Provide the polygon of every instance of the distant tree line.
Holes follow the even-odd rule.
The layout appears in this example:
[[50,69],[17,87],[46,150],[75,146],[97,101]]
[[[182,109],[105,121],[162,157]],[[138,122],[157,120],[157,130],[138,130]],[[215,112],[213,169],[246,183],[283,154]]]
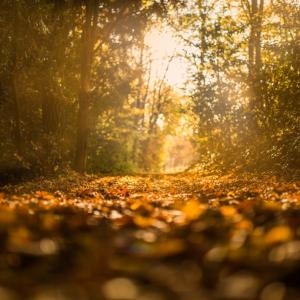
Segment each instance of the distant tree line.
[[299,1],[289,0],[243,0],[221,1],[200,0],[181,10],[181,17],[173,21],[173,25],[192,50],[186,55],[193,65],[192,88],[193,109],[198,119],[195,129],[195,142],[201,156],[200,161],[218,165],[225,168],[239,165],[251,169],[287,169],[300,167],[300,8]]
[[[51,174],[71,167],[79,172],[160,171],[163,166],[163,150],[166,137],[175,133],[182,114],[192,115],[194,135],[193,142],[197,148],[199,161],[226,168],[239,165],[259,169],[278,168],[300,168],[300,6],[297,0],[211,0],[178,1],[174,0],[113,0],[1,0],[0,8],[0,172],[21,168],[32,174],[36,173]],[[176,30],[179,38],[186,42],[185,57],[190,63],[190,82],[187,82],[186,93],[190,98],[190,107],[183,107],[179,96],[163,77],[151,79],[151,58],[144,40],[147,29],[163,20]]]
[[[161,160],[159,156],[161,144],[159,140],[164,131],[156,125],[162,114],[167,114],[171,103],[171,90],[162,78],[150,86],[146,79],[150,68],[144,43],[145,32],[154,22],[167,15],[168,9],[175,8],[179,1],[134,0],[130,1],[117,0],[113,1],[91,0],[12,0],[3,0],[0,4],[0,131],[0,166],[2,171],[12,168],[25,168],[33,172],[52,173],[70,166],[78,171],[129,171],[140,169],[160,168]],[[153,157],[153,153],[157,153],[157,157]],[[150,151],[154,147],[156,152]]]

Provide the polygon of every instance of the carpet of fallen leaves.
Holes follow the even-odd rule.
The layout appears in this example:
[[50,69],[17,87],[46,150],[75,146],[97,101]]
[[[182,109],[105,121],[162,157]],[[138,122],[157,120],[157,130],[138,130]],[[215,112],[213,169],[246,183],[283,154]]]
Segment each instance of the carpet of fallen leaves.
[[181,174],[177,175],[158,175],[103,177],[71,175],[50,180],[42,179],[20,185],[3,187],[0,196],[0,300],[87,300],[91,299],[140,300],[213,300],[217,299],[232,300],[246,299],[273,300],[300,300],[300,181],[281,180],[275,177],[246,175],[204,176],[197,174]]

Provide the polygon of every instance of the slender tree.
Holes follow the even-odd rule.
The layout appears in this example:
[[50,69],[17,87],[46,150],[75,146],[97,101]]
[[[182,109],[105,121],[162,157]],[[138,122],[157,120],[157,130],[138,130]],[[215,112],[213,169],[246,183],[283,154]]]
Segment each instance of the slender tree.
[[250,95],[250,103],[252,108],[255,108],[259,106],[261,102],[260,80],[261,76],[260,75],[262,62],[261,45],[262,24],[263,20],[264,4],[264,0],[256,1],[258,0],[251,0],[251,5],[249,1],[247,4],[249,10],[250,32],[248,46],[248,56],[249,54],[248,62],[248,66],[249,76],[248,76]]
[[80,80],[79,101],[79,105],[77,125],[77,137],[75,159],[75,169],[80,172],[84,172],[86,168],[87,150],[87,145],[89,129],[89,114],[91,103],[90,95],[91,89],[91,80],[93,56],[93,52],[95,43],[95,33],[98,21],[99,7],[99,0],[86,0],[85,7],[85,21],[82,33],[82,42],[81,63]]
[[12,38],[11,61],[11,72],[10,76],[11,94],[12,101],[13,121],[13,134],[14,142],[16,147],[17,153],[20,157],[22,154],[22,139],[21,128],[20,111],[20,107],[18,91],[17,83],[18,79],[18,62],[19,48],[18,50],[19,40],[18,42],[19,36],[20,20],[18,7],[17,3],[14,7],[13,18],[13,31]]

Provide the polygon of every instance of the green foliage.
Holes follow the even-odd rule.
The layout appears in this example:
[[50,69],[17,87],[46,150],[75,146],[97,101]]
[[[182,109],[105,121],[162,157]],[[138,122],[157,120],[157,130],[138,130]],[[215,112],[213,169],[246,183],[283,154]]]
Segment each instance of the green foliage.
[[99,141],[97,149],[95,154],[90,157],[89,161],[90,167],[89,169],[94,172],[111,173],[125,173],[132,172],[136,171],[136,166],[130,155],[131,152],[128,145],[123,141],[117,140],[108,141],[102,140],[104,141]]
[[[81,56],[85,9],[84,1],[20,1],[0,1],[0,42],[2,46],[0,50],[0,148],[1,154],[0,169],[24,167],[38,173],[48,174],[58,172],[71,165],[74,157],[78,108],[79,104],[80,82],[82,74]],[[134,112],[138,109],[140,117],[146,115],[143,108],[135,108],[137,90],[136,81],[146,70],[137,61],[136,52],[140,49],[145,31],[153,16],[159,17],[166,16],[167,10],[178,1],[114,1],[91,1],[96,5],[92,9],[99,11],[95,32],[95,43],[92,56],[90,85],[88,95],[89,99],[87,120],[89,136],[88,145],[88,169],[93,171],[114,172],[132,171],[140,167],[138,153],[141,147],[139,142],[140,132],[147,139],[148,124],[141,128]],[[153,131],[157,125],[153,123]]]
[[[200,1],[193,11],[193,15],[183,13],[182,22],[185,22],[186,32],[186,39],[191,45],[193,50],[188,57],[195,65],[193,77],[194,88],[192,92],[193,108],[199,122],[195,128],[195,140],[197,144],[201,162],[208,162],[223,167],[239,165],[254,169],[287,168],[299,168],[300,97],[299,90],[300,85],[299,32],[299,7],[296,2],[284,7],[280,1],[265,4],[264,11],[261,12],[263,24],[269,24],[260,31],[259,26],[253,25],[249,11],[236,2],[220,1],[220,5],[216,6],[208,1]],[[256,52],[254,67],[250,63],[251,31],[255,31]]]
[[[83,57],[86,1],[6,1],[0,2],[0,169],[15,168],[25,168],[35,173],[55,173],[71,166],[75,153],[81,90],[86,90],[87,108],[84,117],[87,123],[84,134],[88,137],[87,158],[89,171],[114,172],[138,171],[157,172],[163,169],[169,135],[178,135],[182,114],[188,119],[192,112],[197,119],[194,123],[194,142],[197,146],[201,162],[205,161],[224,167],[239,165],[258,168],[299,168],[300,140],[299,109],[300,101],[299,6],[293,2],[283,5],[281,1],[268,2],[255,17],[243,1],[143,1],[91,1],[94,16],[98,16],[89,40],[93,40],[90,62]],[[168,18],[163,24],[173,24],[187,43],[187,57],[191,63],[191,81],[187,88],[193,103],[192,108],[182,104],[187,96],[179,96],[163,77],[149,80],[151,69],[151,58],[144,40],[145,34],[153,24],[160,22],[160,18]],[[84,61],[90,70],[86,84],[82,84]]]

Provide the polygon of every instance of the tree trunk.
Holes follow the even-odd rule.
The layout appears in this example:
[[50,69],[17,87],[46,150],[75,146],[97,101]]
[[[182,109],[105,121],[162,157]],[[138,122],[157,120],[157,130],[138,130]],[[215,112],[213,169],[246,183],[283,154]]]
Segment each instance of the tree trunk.
[[264,0],[260,0],[259,8],[258,9],[256,19],[256,25],[255,46],[255,77],[254,88],[256,97],[254,105],[255,107],[260,109],[262,107],[262,103],[263,99],[262,100],[261,81],[261,69],[262,65],[261,46],[261,40],[262,26],[263,14],[264,4]]
[[79,106],[77,124],[77,136],[74,167],[78,172],[85,172],[86,168],[87,152],[87,148],[89,129],[91,99],[90,98],[93,52],[95,40],[94,33],[97,25],[98,15],[98,0],[86,0],[85,11],[85,22],[82,34],[81,70],[79,100]]
[[264,4],[264,0],[260,0],[260,2],[257,0],[251,0],[250,11],[250,33],[248,46],[249,56],[249,73],[248,77],[249,95],[249,107],[251,111],[249,122],[249,129],[257,134],[260,130],[260,127],[258,123],[259,114],[258,112],[262,104],[261,85],[260,81],[261,79],[261,66],[262,62],[261,53],[261,36]]
[[11,86],[12,90],[11,92],[13,111],[13,126],[12,130],[13,134],[14,142],[18,156],[22,156],[22,143],[21,128],[20,111],[20,107],[16,84],[16,76],[17,75],[13,74],[11,80]]
[[[133,105],[137,112],[136,113],[140,111],[142,107],[142,99],[143,79],[143,75],[142,71],[144,66],[144,50],[145,44],[143,40],[140,48],[139,67],[139,71],[140,73],[137,79],[138,79],[137,89],[137,93],[135,101]],[[138,160],[139,141],[138,134],[140,130],[141,124],[141,116],[137,113],[134,117],[135,133],[133,138],[132,149],[132,153],[131,157],[134,162],[137,162]]]
[[250,15],[250,33],[248,46],[249,60],[248,64],[249,66],[249,77],[248,75],[250,98],[250,105],[252,109],[256,108],[260,105],[261,99],[260,83],[261,75],[260,77],[262,61],[261,52],[261,39],[262,25],[264,5],[264,0],[260,0],[260,3],[256,0],[251,0]]
[[13,35],[12,55],[11,59],[12,67],[10,78],[11,91],[12,105],[13,119],[13,123],[12,134],[17,153],[20,157],[22,154],[22,139],[21,130],[20,111],[20,107],[18,95],[17,90],[17,83],[18,61],[18,47],[19,25],[19,20],[18,9],[16,6],[14,14]]
[[[206,25],[207,15],[206,7],[203,2],[204,1],[199,1],[198,5],[200,6],[198,8],[200,11],[201,26],[200,30],[201,48],[201,52],[200,57],[201,67],[203,68],[205,64],[205,60],[207,48],[206,38],[207,36],[207,23]],[[204,75],[203,78],[205,78]]]
[[256,36],[255,46],[256,50],[256,63],[255,61],[256,67],[256,71],[258,74],[261,70],[262,61],[261,52],[261,41],[262,25],[264,6],[264,0],[260,0],[259,8],[257,17]]
[[248,65],[248,74],[250,86],[254,79],[255,67],[254,69],[255,63],[255,53],[256,27],[257,7],[257,0],[251,0],[250,15],[250,33],[248,45],[248,60],[249,58]]

